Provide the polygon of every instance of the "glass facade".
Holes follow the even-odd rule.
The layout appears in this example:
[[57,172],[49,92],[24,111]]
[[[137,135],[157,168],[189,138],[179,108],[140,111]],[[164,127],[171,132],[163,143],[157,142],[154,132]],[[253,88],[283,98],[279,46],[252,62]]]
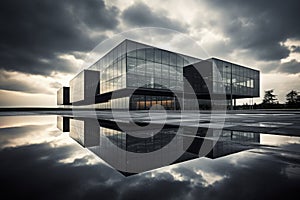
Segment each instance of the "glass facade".
[[109,52],[89,68],[89,70],[95,70],[100,71],[100,94],[102,94],[129,87],[138,88],[149,88],[162,89],[167,88],[172,90],[183,91],[183,66],[200,61],[199,59],[156,48],[143,44],[128,40],[125,40]]
[[[85,100],[87,91],[96,86],[91,82],[96,82],[98,88],[95,92],[90,94],[90,96],[108,96],[113,92],[119,92],[133,90],[143,91],[133,95],[120,95],[111,99],[103,99],[95,103],[95,108],[102,109],[129,109],[133,110],[140,109],[148,109],[155,105],[159,105],[165,108],[174,110],[181,109],[178,102],[183,100],[178,100],[172,92],[177,93],[188,93],[185,88],[184,77],[188,79],[194,92],[198,94],[207,94],[209,90],[217,94],[225,91],[227,95],[232,93],[234,98],[253,97],[259,96],[259,72],[251,69],[213,58],[207,61],[203,61],[200,59],[161,49],[129,40],[124,40],[86,70],[78,74],[75,78],[70,81],[70,96],[71,102],[76,102]],[[199,78],[189,66],[193,66],[193,63],[201,69],[206,69],[203,77]],[[84,77],[88,71],[98,72],[96,80]],[[193,109],[192,104],[196,102],[187,100],[182,101],[188,105],[182,107]],[[217,68],[212,67],[211,60],[216,64]],[[219,77],[216,68],[220,71],[222,77]],[[209,79],[209,87],[204,80]],[[168,95],[162,95],[162,91],[168,93]]]
[[214,147],[207,156],[207,157],[212,158],[216,158],[224,156],[241,151],[250,149],[251,147],[252,146],[248,144],[259,143],[260,141],[260,135],[256,133],[250,132],[233,131],[229,130],[223,130],[217,142]]
[[162,109],[162,107],[167,110],[178,110],[180,109],[180,105],[177,98],[176,97],[160,96],[139,95],[138,95],[132,95],[130,99],[130,109],[133,110],[147,110],[151,108],[153,105],[158,111],[158,109]]
[[200,61],[200,59],[198,59],[176,53],[168,51],[142,44],[131,41],[127,41],[127,68],[126,72],[127,76],[127,87],[140,88],[163,89],[169,89],[173,91],[183,91],[183,67],[188,64],[194,63]]
[[[110,128],[100,127],[100,132],[109,139],[110,142],[111,142],[120,148],[129,152],[142,153],[152,152],[160,149],[170,142],[175,136],[178,130],[178,128],[172,128],[156,130],[148,130],[147,132],[150,136],[152,132],[154,136],[147,138],[138,138],[131,136],[129,132],[124,132]],[[109,143],[104,143],[104,142],[99,145],[103,145],[103,147],[109,147]],[[135,134],[139,133],[135,130]],[[145,132],[145,130],[143,130],[143,135]]]
[[112,109],[110,108],[119,109],[128,109],[129,107],[129,99],[131,98],[127,97],[121,97],[123,98],[111,99],[107,102],[100,103],[96,104],[95,108],[96,107],[98,109]]
[[[100,71],[100,95],[110,92],[122,89],[129,88],[138,89],[136,88],[166,90],[179,91],[183,92],[183,67],[190,64],[195,63],[200,61],[200,59],[164,50],[129,40],[125,40],[114,48],[88,69],[93,70]],[[118,109],[124,109],[128,108],[133,109],[146,109],[150,108],[149,105],[159,104],[165,107],[165,109],[178,109],[178,100],[174,101],[174,97],[169,97],[149,96],[142,95],[138,97],[135,95],[130,98],[126,97],[116,99],[112,99],[106,102],[96,104],[96,108],[103,109],[109,109],[113,108]],[[143,98],[148,99],[147,101],[142,100]]]
[[226,94],[230,94],[232,89],[232,95],[239,98],[244,97],[259,97],[259,71],[248,68],[218,59],[213,59],[213,60],[217,67],[220,72],[222,78],[220,79],[215,71],[213,73],[213,92],[217,93],[220,92],[222,87],[225,87]]
[[121,89],[126,88],[126,40],[125,40],[109,52],[88,69],[93,70],[100,71],[100,94],[102,94],[110,92]]

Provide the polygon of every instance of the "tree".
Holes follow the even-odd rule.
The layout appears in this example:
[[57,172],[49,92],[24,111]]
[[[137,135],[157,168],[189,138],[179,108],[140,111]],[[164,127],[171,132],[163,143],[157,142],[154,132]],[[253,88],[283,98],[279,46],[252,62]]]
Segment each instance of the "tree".
[[297,98],[298,94],[297,91],[293,90],[291,90],[286,96],[287,104],[292,104],[290,105],[295,104],[297,103]]
[[300,106],[300,95],[297,95],[296,103]]
[[273,104],[277,103],[274,101],[277,101],[276,95],[273,94],[274,90],[272,89],[270,90],[266,90],[264,96],[264,98],[262,104]]

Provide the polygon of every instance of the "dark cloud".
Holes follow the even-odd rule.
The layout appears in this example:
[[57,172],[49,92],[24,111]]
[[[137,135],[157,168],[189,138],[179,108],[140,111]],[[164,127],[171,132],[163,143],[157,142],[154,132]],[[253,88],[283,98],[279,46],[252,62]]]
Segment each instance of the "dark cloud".
[[41,77],[37,80],[34,80],[34,77],[28,77],[31,75],[26,74],[22,74],[22,79],[19,73],[12,73],[4,70],[0,70],[0,89],[7,90],[18,91],[30,93],[52,94],[56,93],[56,90],[61,87],[61,84],[57,82],[53,81],[48,83],[46,82],[38,83],[38,81],[42,80]]
[[43,1],[35,0],[22,1],[12,0],[5,0],[1,2],[0,13],[1,22],[0,33],[0,68],[8,70],[35,74],[50,75],[53,71],[70,72],[74,72],[75,70],[71,63],[65,62],[67,61],[59,56],[65,53],[79,52],[91,50],[97,43],[106,37],[103,35],[92,37],[90,31],[102,31],[115,29],[118,24],[117,16],[119,11],[116,7],[108,8],[102,0],[95,0],[79,1],[71,0],[59,1],[47,0]]
[[300,53],[300,46],[298,46],[292,45],[291,48],[292,52]]
[[6,145],[9,144],[10,140],[13,140],[23,136],[25,134],[29,134],[30,132],[37,131],[41,130],[39,126],[33,125],[29,126],[13,127],[5,128],[1,128],[0,131],[1,135],[0,136],[0,148],[2,148]]
[[230,38],[230,42],[233,48],[248,50],[250,55],[254,55],[261,60],[279,60],[288,56],[290,52],[288,48],[282,44],[288,39],[300,39],[300,20],[299,22],[300,14],[297,9],[300,7],[300,1],[288,0],[283,2],[279,0],[271,1],[261,1],[257,0],[251,1],[229,0],[230,1],[214,0],[212,1],[207,1],[211,8],[220,14],[219,21],[216,21],[215,27],[220,28],[225,35]]
[[107,8],[103,0],[96,0],[78,1],[74,0],[76,1],[71,1],[72,3],[73,11],[77,19],[81,21],[91,28],[93,28],[97,29],[101,31],[109,29],[115,29],[117,24],[119,23],[117,19],[119,12],[118,8],[116,7]]
[[158,199],[185,199],[192,188],[191,189],[190,180],[186,180],[182,181],[176,180],[171,174],[167,173],[156,173],[154,177],[137,176],[127,180],[122,184],[126,183],[127,186],[123,185],[120,196],[124,199],[143,199],[147,200]]
[[171,19],[166,16],[165,15],[163,11],[154,11],[144,3],[136,3],[131,6],[127,8],[123,11],[122,16],[125,22],[130,25],[134,26],[143,27],[159,27],[172,29],[183,32],[186,32],[188,28],[188,25],[176,20]]
[[38,88],[33,86],[29,83],[28,84],[26,83],[24,84],[23,80],[12,80],[12,81],[5,77],[4,75],[0,74],[0,82],[1,84],[0,89],[16,91],[25,91],[29,93],[37,93],[41,91],[42,90]]
[[290,61],[285,63],[280,64],[278,68],[277,67],[277,71],[285,73],[293,74],[300,73],[300,62],[298,62],[298,61],[294,59]]
[[[70,147],[51,148],[48,144],[37,144],[35,145],[31,145],[5,149],[0,151],[0,155],[2,159],[2,163],[0,169],[6,171],[6,173],[1,173],[0,177],[6,184],[2,188],[2,190],[8,197],[13,198],[19,197],[35,199],[80,199],[90,188],[97,187],[99,192],[103,193],[102,197],[106,197],[110,196],[108,189],[110,185],[105,183],[109,180],[118,179],[118,175],[113,176],[113,170],[102,164],[96,165],[86,165],[86,158],[78,159],[73,163],[65,164],[57,162],[61,159],[65,159],[66,153],[71,151]],[[112,191],[117,194],[117,188]],[[77,164],[81,162],[81,166]]]

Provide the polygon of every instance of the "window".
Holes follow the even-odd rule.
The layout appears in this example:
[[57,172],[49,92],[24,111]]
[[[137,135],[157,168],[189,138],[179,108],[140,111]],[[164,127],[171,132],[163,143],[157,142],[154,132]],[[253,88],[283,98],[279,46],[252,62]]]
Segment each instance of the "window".
[[148,76],[152,77],[154,73],[154,63],[149,61],[147,61],[146,64],[146,69],[145,73],[146,71],[146,76]]
[[181,55],[177,54],[176,57],[176,65],[179,67],[183,67],[183,57]]
[[155,71],[154,76],[157,78],[161,78],[161,64],[155,63]]
[[169,77],[169,66],[167,65],[162,65],[162,78],[168,79]]
[[154,49],[152,48],[146,48],[146,60],[150,61],[154,61]]
[[162,51],[162,63],[165,64],[169,65],[169,53],[165,51]]
[[134,57],[136,57],[136,43],[128,41],[127,44],[127,56]]
[[127,71],[130,73],[135,73],[137,65],[136,63],[136,59],[134,58],[132,58],[128,57],[127,60]]
[[122,72],[122,67],[121,60],[119,60],[117,64],[118,69],[117,72],[117,76],[120,76]]
[[176,54],[172,53],[170,53],[170,65],[176,66],[177,65],[176,58]]
[[145,49],[143,48],[139,48],[141,49],[137,49],[137,58],[142,59],[144,60],[145,58]]
[[124,58],[121,60],[122,66],[122,70],[121,74],[125,74],[126,72],[126,58]]
[[155,49],[155,62],[157,63],[161,63],[161,50],[157,49]]
[[136,73],[142,76],[145,76],[145,69],[146,65],[145,64],[145,60],[143,60],[137,59],[137,62]]

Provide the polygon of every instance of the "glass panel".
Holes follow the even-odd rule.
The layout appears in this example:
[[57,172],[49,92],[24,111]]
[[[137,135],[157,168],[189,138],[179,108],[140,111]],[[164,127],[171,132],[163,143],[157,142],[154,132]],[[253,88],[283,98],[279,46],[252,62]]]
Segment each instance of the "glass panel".
[[184,66],[188,66],[190,64],[188,60],[187,61],[186,57],[184,57]]
[[118,72],[118,67],[116,61],[113,65],[113,69],[112,70],[113,74],[113,78],[117,77],[117,72],[118,74],[117,70]]
[[170,65],[176,66],[177,65],[176,58],[176,54],[172,53],[170,53]]
[[154,61],[154,49],[152,48],[146,48],[146,60],[153,61]]
[[149,61],[147,61],[146,66],[146,76],[148,76],[152,77],[154,73],[154,63]]
[[125,56],[126,50],[126,41],[124,41],[123,43],[122,41],[121,47],[120,56],[123,58]]
[[169,53],[166,51],[162,51],[162,63],[165,64],[169,65]]
[[169,73],[170,79],[176,80],[176,67],[170,66],[170,68],[168,69],[170,69]]
[[169,88],[169,80],[167,79],[162,79],[162,87],[166,89]]
[[142,59],[144,60],[145,58],[145,49],[143,48],[139,49],[137,49],[137,58]]
[[125,74],[126,72],[126,58],[123,58],[121,62],[122,62],[122,74]]
[[154,87],[159,89],[162,88],[161,83],[161,79],[159,78],[155,78],[154,80],[155,84],[154,82]]
[[157,78],[161,78],[161,64],[155,63],[155,72],[154,76]]
[[170,80],[170,89],[176,89],[177,88],[177,84],[176,81]]
[[157,63],[161,63],[161,50],[157,49],[155,49],[155,62]]
[[136,76],[137,75],[131,74],[127,74],[127,86],[138,87],[138,80]]
[[137,62],[135,58],[132,58],[128,57],[127,60],[127,71],[130,73],[135,73],[136,71],[137,65],[136,61]]
[[169,79],[169,66],[167,65],[162,65],[162,78]]
[[136,73],[140,75],[145,76],[145,66],[146,68],[145,64],[145,60],[143,60],[137,59],[137,66]]
[[137,80],[137,87],[143,87],[144,85],[144,84],[145,80],[144,82],[145,77],[143,76],[136,76]]
[[136,43],[135,42],[127,41],[127,56],[134,57],[136,57],[137,53],[136,52]]
[[177,54],[176,58],[177,60],[176,61],[176,65],[179,67],[183,67],[183,63],[184,65],[183,61],[183,57],[181,55]]
[[108,53],[108,65],[111,65],[113,61],[113,52],[112,51]]
[[177,81],[177,90],[182,91],[183,89],[183,82],[181,82]]
[[119,60],[117,64],[118,69],[117,76],[120,76],[122,72],[122,67],[121,60]]
[[152,101],[150,100],[152,100],[150,96],[146,96],[145,109],[150,109],[150,108],[152,105]]
[[232,74],[236,74],[237,72],[236,67],[237,69],[237,66],[232,64]]

